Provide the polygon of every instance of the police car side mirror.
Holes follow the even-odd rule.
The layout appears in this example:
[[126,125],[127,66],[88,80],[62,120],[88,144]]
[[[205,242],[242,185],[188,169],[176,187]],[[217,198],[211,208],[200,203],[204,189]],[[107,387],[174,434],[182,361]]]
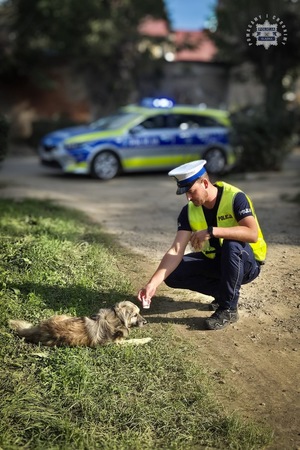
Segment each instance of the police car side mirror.
[[143,131],[144,129],[142,125],[138,125],[129,130],[130,135],[131,134],[135,134],[134,135],[139,133]]

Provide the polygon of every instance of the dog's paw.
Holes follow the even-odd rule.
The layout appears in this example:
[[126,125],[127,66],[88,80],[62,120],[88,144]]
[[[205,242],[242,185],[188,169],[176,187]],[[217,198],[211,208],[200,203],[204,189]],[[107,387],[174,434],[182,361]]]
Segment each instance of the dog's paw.
[[137,345],[142,344],[140,345],[148,343],[152,341],[152,338],[148,337],[146,338],[136,339],[140,342],[136,343],[139,344]]
[[121,341],[118,342],[119,345],[143,345],[149,343],[153,339],[149,337],[146,338],[134,339],[129,339]]

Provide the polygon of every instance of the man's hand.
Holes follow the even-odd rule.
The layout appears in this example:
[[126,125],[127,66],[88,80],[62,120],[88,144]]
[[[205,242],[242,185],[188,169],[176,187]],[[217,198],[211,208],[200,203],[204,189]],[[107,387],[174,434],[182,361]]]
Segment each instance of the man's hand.
[[142,302],[144,300],[151,301],[151,298],[155,295],[156,289],[156,287],[155,287],[149,283],[146,286],[139,290],[138,295],[138,300]]
[[193,233],[190,239],[190,243],[191,245],[194,249],[199,251],[202,250],[205,241],[209,240],[210,237],[206,229],[204,230],[197,231]]

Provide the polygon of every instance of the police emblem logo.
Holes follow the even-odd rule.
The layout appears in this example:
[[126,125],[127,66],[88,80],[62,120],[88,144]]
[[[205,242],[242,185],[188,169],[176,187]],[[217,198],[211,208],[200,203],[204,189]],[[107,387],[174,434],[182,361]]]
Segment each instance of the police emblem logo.
[[285,45],[287,41],[287,31],[286,27],[280,18],[274,15],[272,17],[272,22],[270,22],[267,14],[264,23],[261,14],[253,19],[250,23],[247,28],[246,36],[248,45],[251,46],[255,44],[257,46],[263,46],[267,50],[272,46],[278,46],[279,42],[280,44]]

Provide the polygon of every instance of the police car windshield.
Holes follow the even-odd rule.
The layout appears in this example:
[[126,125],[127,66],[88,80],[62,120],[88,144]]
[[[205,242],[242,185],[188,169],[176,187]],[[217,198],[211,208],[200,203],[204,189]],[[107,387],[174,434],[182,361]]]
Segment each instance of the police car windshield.
[[135,113],[131,113],[121,112],[123,113],[118,113],[113,115],[101,118],[98,120],[90,124],[90,127],[94,130],[115,130],[120,128],[131,122],[137,117],[139,116],[139,115]]

